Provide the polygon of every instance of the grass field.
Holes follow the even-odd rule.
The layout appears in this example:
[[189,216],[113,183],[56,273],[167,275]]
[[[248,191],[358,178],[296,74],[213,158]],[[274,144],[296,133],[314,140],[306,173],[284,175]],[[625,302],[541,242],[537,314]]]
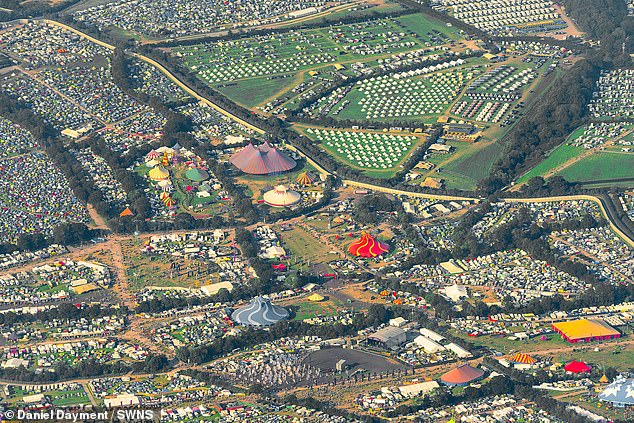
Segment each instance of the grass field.
[[292,305],[298,306],[299,308],[296,313],[295,320],[303,320],[319,316],[333,316],[339,313],[337,310],[345,307],[345,304],[336,298],[330,298],[325,301],[319,302],[311,302],[305,299]]
[[445,166],[445,169],[475,180],[479,180],[488,176],[492,166],[501,157],[503,150],[503,146],[497,141],[485,146],[474,144],[472,149],[460,157]]
[[517,181],[517,183],[524,183],[534,177],[543,176],[552,170],[560,166],[583,153],[584,149],[580,147],[573,146],[571,143],[575,140],[583,135],[585,131],[585,127],[582,126],[574,131],[570,135],[565,142],[558,147],[552,150],[546,159],[520,177]]
[[284,77],[276,77],[274,80],[267,77],[240,80],[225,86],[217,86],[216,89],[228,97],[247,108],[254,107],[263,102],[277,93],[293,82],[295,76],[288,76]]
[[551,171],[580,155],[585,151],[582,147],[571,146],[566,144],[563,144],[557,148],[543,161],[528,172],[523,175],[518,179],[517,183],[523,183],[529,181],[531,178],[545,175]]
[[297,260],[291,267],[296,268],[310,270],[310,268],[316,265],[327,262],[339,256],[330,254],[330,248],[322,242],[314,237],[301,227],[297,226],[292,229],[281,233],[282,244],[290,254],[293,260]]
[[[244,106],[252,107],[275,95],[274,94],[298,83],[293,77],[302,72],[313,70],[323,71],[336,63],[348,64],[362,62],[370,66],[378,65],[377,59],[388,57],[396,53],[417,50],[458,40],[457,30],[438,21],[417,13],[396,18],[369,19],[365,22],[288,32],[214,43],[209,43],[173,48],[172,53],[178,57],[203,80]],[[288,76],[279,80],[269,81],[266,76]],[[227,83],[240,81],[236,86],[226,87]]]
[[[561,171],[559,175],[570,181],[580,182],[589,181],[595,181],[625,178],[634,178],[634,154],[627,154],[608,152],[602,152],[597,154],[587,157],[573,164],[569,167]],[[634,186],[634,181],[631,182]]]

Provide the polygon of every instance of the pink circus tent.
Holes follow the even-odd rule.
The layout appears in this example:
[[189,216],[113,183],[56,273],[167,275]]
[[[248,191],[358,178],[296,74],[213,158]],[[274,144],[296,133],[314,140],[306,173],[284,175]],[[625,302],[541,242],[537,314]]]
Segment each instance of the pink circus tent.
[[291,170],[296,166],[296,162],[285,154],[273,147],[266,141],[264,144],[256,148],[251,143],[243,149],[232,156],[230,160],[232,164],[242,171],[248,174],[262,175],[280,173]]

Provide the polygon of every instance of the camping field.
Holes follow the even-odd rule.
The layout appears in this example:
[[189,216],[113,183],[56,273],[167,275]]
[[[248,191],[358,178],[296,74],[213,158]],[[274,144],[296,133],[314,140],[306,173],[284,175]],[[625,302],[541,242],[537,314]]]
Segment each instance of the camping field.
[[[394,18],[368,19],[367,21],[345,25],[281,32],[241,39],[176,47],[170,51],[204,81],[244,106],[253,107],[299,83],[304,73],[332,71],[334,64],[351,64],[360,62],[370,66],[378,65],[377,59],[385,58],[397,53],[419,50],[449,43],[458,39],[457,30],[418,13],[414,13]],[[278,78],[267,79],[274,76]]]
[[562,170],[559,175],[570,181],[579,182],[586,182],[590,181],[595,182],[608,181],[616,179],[633,179],[632,184],[634,184],[634,154],[630,153],[608,152],[602,152],[583,159]]
[[425,139],[420,135],[350,130],[330,130],[310,127],[306,128],[298,127],[298,131],[316,142],[326,151],[338,160],[373,177],[386,178],[392,177],[400,168],[400,166],[412,152]]

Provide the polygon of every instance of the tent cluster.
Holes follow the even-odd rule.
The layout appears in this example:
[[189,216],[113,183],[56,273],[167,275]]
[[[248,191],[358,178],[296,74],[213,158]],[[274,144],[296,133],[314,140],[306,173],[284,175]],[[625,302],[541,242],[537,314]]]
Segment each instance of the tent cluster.
[[273,55],[260,62],[249,61],[237,64],[233,63],[226,66],[215,66],[203,69],[198,72],[199,76],[207,81],[214,82],[232,81],[237,79],[241,79],[259,77],[282,72],[296,72],[303,68],[311,68],[322,64],[335,62],[335,58],[328,53],[309,55],[298,50],[296,54],[286,58],[277,58]]
[[363,233],[360,239],[352,243],[348,248],[349,253],[355,256],[365,258],[370,258],[377,257],[389,251],[389,246],[377,240],[368,233]]
[[101,30],[107,27],[116,27],[123,30],[156,36],[197,34],[209,32],[222,26],[234,28],[243,25],[256,25],[290,19],[315,13],[328,2],[324,0],[265,1],[259,0],[223,1],[217,0],[182,0],[176,3],[172,0],[139,0],[131,2],[127,0],[117,0],[109,2],[102,2],[87,8],[82,8],[73,12],[73,20],[96,26]]
[[610,71],[603,71],[596,85],[597,89],[593,95],[593,99],[588,107],[590,111],[595,118],[630,118],[634,117],[634,69],[618,69]]
[[15,157],[0,159],[0,233],[5,241],[15,241],[20,234],[27,233],[42,233],[51,236],[53,228],[61,224],[74,222],[87,223],[89,218],[86,208],[75,196],[61,170],[55,166],[47,156],[38,151]]
[[537,0],[489,0],[483,1],[461,0],[432,0],[432,5],[437,8],[442,8],[452,12],[454,17],[479,29],[495,33],[511,29],[515,32],[522,31],[533,28],[532,31],[541,31],[553,28],[560,28],[566,26],[554,8],[551,1]]
[[37,148],[37,142],[32,136],[30,132],[24,129],[7,119],[0,117],[0,133],[2,136],[0,139],[0,158],[13,156],[22,154],[32,149]]
[[70,150],[71,154],[76,158],[94,182],[96,187],[104,194],[104,199],[110,203],[117,206],[124,206],[128,201],[127,194],[122,185],[115,177],[111,168],[108,164],[105,159],[93,153],[92,148],[88,148],[80,150]]
[[385,169],[393,167],[401,161],[414,144],[416,137],[381,133],[360,132],[313,129],[309,128],[307,132],[316,139],[357,166],[366,168]]
[[470,78],[471,74],[460,71],[436,73],[420,78],[408,77],[400,78],[396,75],[373,78],[359,82],[355,87],[354,91],[361,93],[363,97],[357,102],[367,119],[387,118],[409,116],[416,116],[443,113],[446,107],[457,95],[462,88],[466,79]]

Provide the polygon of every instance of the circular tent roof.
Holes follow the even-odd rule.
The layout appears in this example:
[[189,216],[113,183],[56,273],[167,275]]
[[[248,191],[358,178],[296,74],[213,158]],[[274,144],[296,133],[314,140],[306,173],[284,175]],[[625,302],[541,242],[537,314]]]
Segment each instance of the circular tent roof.
[[296,162],[291,158],[265,142],[264,144],[256,148],[251,143],[243,149],[232,156],[230,160],[232,164],[245,173],[250,174],[262,175],[280,173],[291,170],[296,166]]
[[314,183],[316,179],[316,176],[310,172],[308,171],[304,171],[306,172],[303,172],[297,177],[296,182],[301,185],[310,185]]
[[322,296],[316,293],[308,297],[307,299],[312,302],[319,302],[324,300],[325,298]]
[[301,195],[295,191],[289,190],[285,185],[280,185],[269,191],[263,195],[264,202],[269,205],[275,207],[286,207],[291,206],[297,203],[301,200]]
[[483,377],[484,375],[484,371],[473,367],[467,364],[465,364],[450,371],[441,376],[441,380],[445,385],[454,386],[461,386],[466,385]]
[[369,258],[376,257],[389,251],[389,246],[377,240],[368,233],[363,233],[360,239],[352,243],[348,248],[349,253],[353,255],[358,257]]
[[605,401],[621,405],[634,405],[634,379],[627,379],[619,376],[615,381],[606,387],[598,396],[601,401]]
[[526,364],[532,364],[536,363],[536,360],[527,354],[518,353],[509,358],[509,361],[513,363]]
[[205,171],[197,168],[193,168],[188,170],[185,172],[185,177],[190,180],[196,182],[200,182],[208,179],[209,178],[209,174]]
[[149,178],[155,181],[160,181],[165,180],[169,178],[169,171],[162,166],[152,168],[148,173]]
[[289,313],[285,308],[271,304],[270,299],[259,296],[253,299],[250,304],[234,311],[230,317],[235,321],[246,326],[268,326],[276,323],[289,317]]

